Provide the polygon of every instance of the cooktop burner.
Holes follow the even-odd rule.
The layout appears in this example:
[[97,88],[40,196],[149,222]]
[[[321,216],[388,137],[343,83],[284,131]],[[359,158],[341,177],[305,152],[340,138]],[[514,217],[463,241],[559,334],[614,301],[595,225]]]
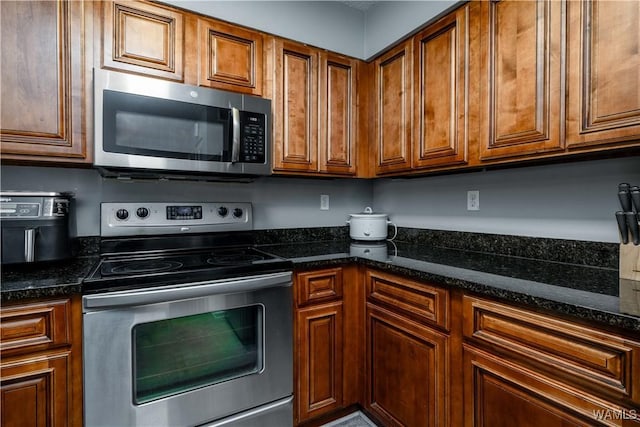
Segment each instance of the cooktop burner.
[[251,263],[264,260],[267,256],[266,254],[262,254],[246,249],[235,249],[233,250],[228,250],[214,251],[211,255],[211,257],[207,259],[207,263],[216,266],[234,265]]
[[155,273],[180,269],[184,264],[175,261],[153,260],[142,260],[140,261],[122,261],[118,264],[117,262],[111,266],[111,273],[124,275],[128,274],[145,273]]

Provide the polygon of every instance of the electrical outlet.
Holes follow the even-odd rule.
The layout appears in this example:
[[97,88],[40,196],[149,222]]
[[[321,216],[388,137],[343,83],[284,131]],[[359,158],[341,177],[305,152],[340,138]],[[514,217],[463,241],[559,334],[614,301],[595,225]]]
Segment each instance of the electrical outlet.
[[479,190],[474,190],[470,191],[467,191],[467,210],[472,211],[476,211],[480,209],[479,206]]
[[320,210],[329,210],[329,195],[320,195]]

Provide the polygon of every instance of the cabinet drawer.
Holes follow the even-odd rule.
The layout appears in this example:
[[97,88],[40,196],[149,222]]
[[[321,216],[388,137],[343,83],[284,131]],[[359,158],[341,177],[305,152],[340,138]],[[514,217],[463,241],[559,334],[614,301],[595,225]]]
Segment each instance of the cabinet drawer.
[[342,298],[343,292],[343,272],[341,267],[336,268],[297,273],[295,282],[297,301],[299,306],[306,305],[312,303],[325,302]]
[[631,340],[624,337],[589,328],[563,320],[498,303],[466,295],[463,299],[463,336],[476,342],[490,345],[493,351],[517,362],[551,374],[558,380],[589,390],[596,395],[619,399],[627,399],[637,404],[640,403],[640,383],[636,380],[640,374],[640,342]]
[[70,335],[68,325],[70,313],[70,299],[38,303],[21,304],[2,308],[0,312],[0,349],[3,354],[22,353],[29,351],[35,351],[70,344]]
[[368,300],[392,306],[396,310],[400,310],[409,316],[421,321],[438,325],[445,329],[449,328],[449,292],[444,289],[427,284],[418,282],[373,270],[366,270],[366,283]]

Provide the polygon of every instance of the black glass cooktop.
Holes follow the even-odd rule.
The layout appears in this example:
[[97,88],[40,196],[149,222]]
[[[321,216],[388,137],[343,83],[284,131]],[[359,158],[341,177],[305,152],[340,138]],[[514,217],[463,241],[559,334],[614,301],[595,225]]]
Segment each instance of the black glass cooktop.
[[230,247],[226,248],[202,249],[195,251],[175,251],[105,255],[84,282],[83,289],[88,293],[119,289],[126,289],[173,284],[191,283],[275,272],[292,269],[292,262],[251,247]]

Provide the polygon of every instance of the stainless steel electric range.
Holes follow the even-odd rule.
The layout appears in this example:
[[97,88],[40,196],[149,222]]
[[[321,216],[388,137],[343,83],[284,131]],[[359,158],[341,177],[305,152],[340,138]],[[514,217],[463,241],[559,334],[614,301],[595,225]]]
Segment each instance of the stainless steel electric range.
[[230,233],[252,229],[252,212],[250,203],[104,203],[101,207],[101,260],[83,283],[84,390],[85,426],[283,426],[292,425],[292,327],[291,262],[261,251],[250,244],[250,233]]

